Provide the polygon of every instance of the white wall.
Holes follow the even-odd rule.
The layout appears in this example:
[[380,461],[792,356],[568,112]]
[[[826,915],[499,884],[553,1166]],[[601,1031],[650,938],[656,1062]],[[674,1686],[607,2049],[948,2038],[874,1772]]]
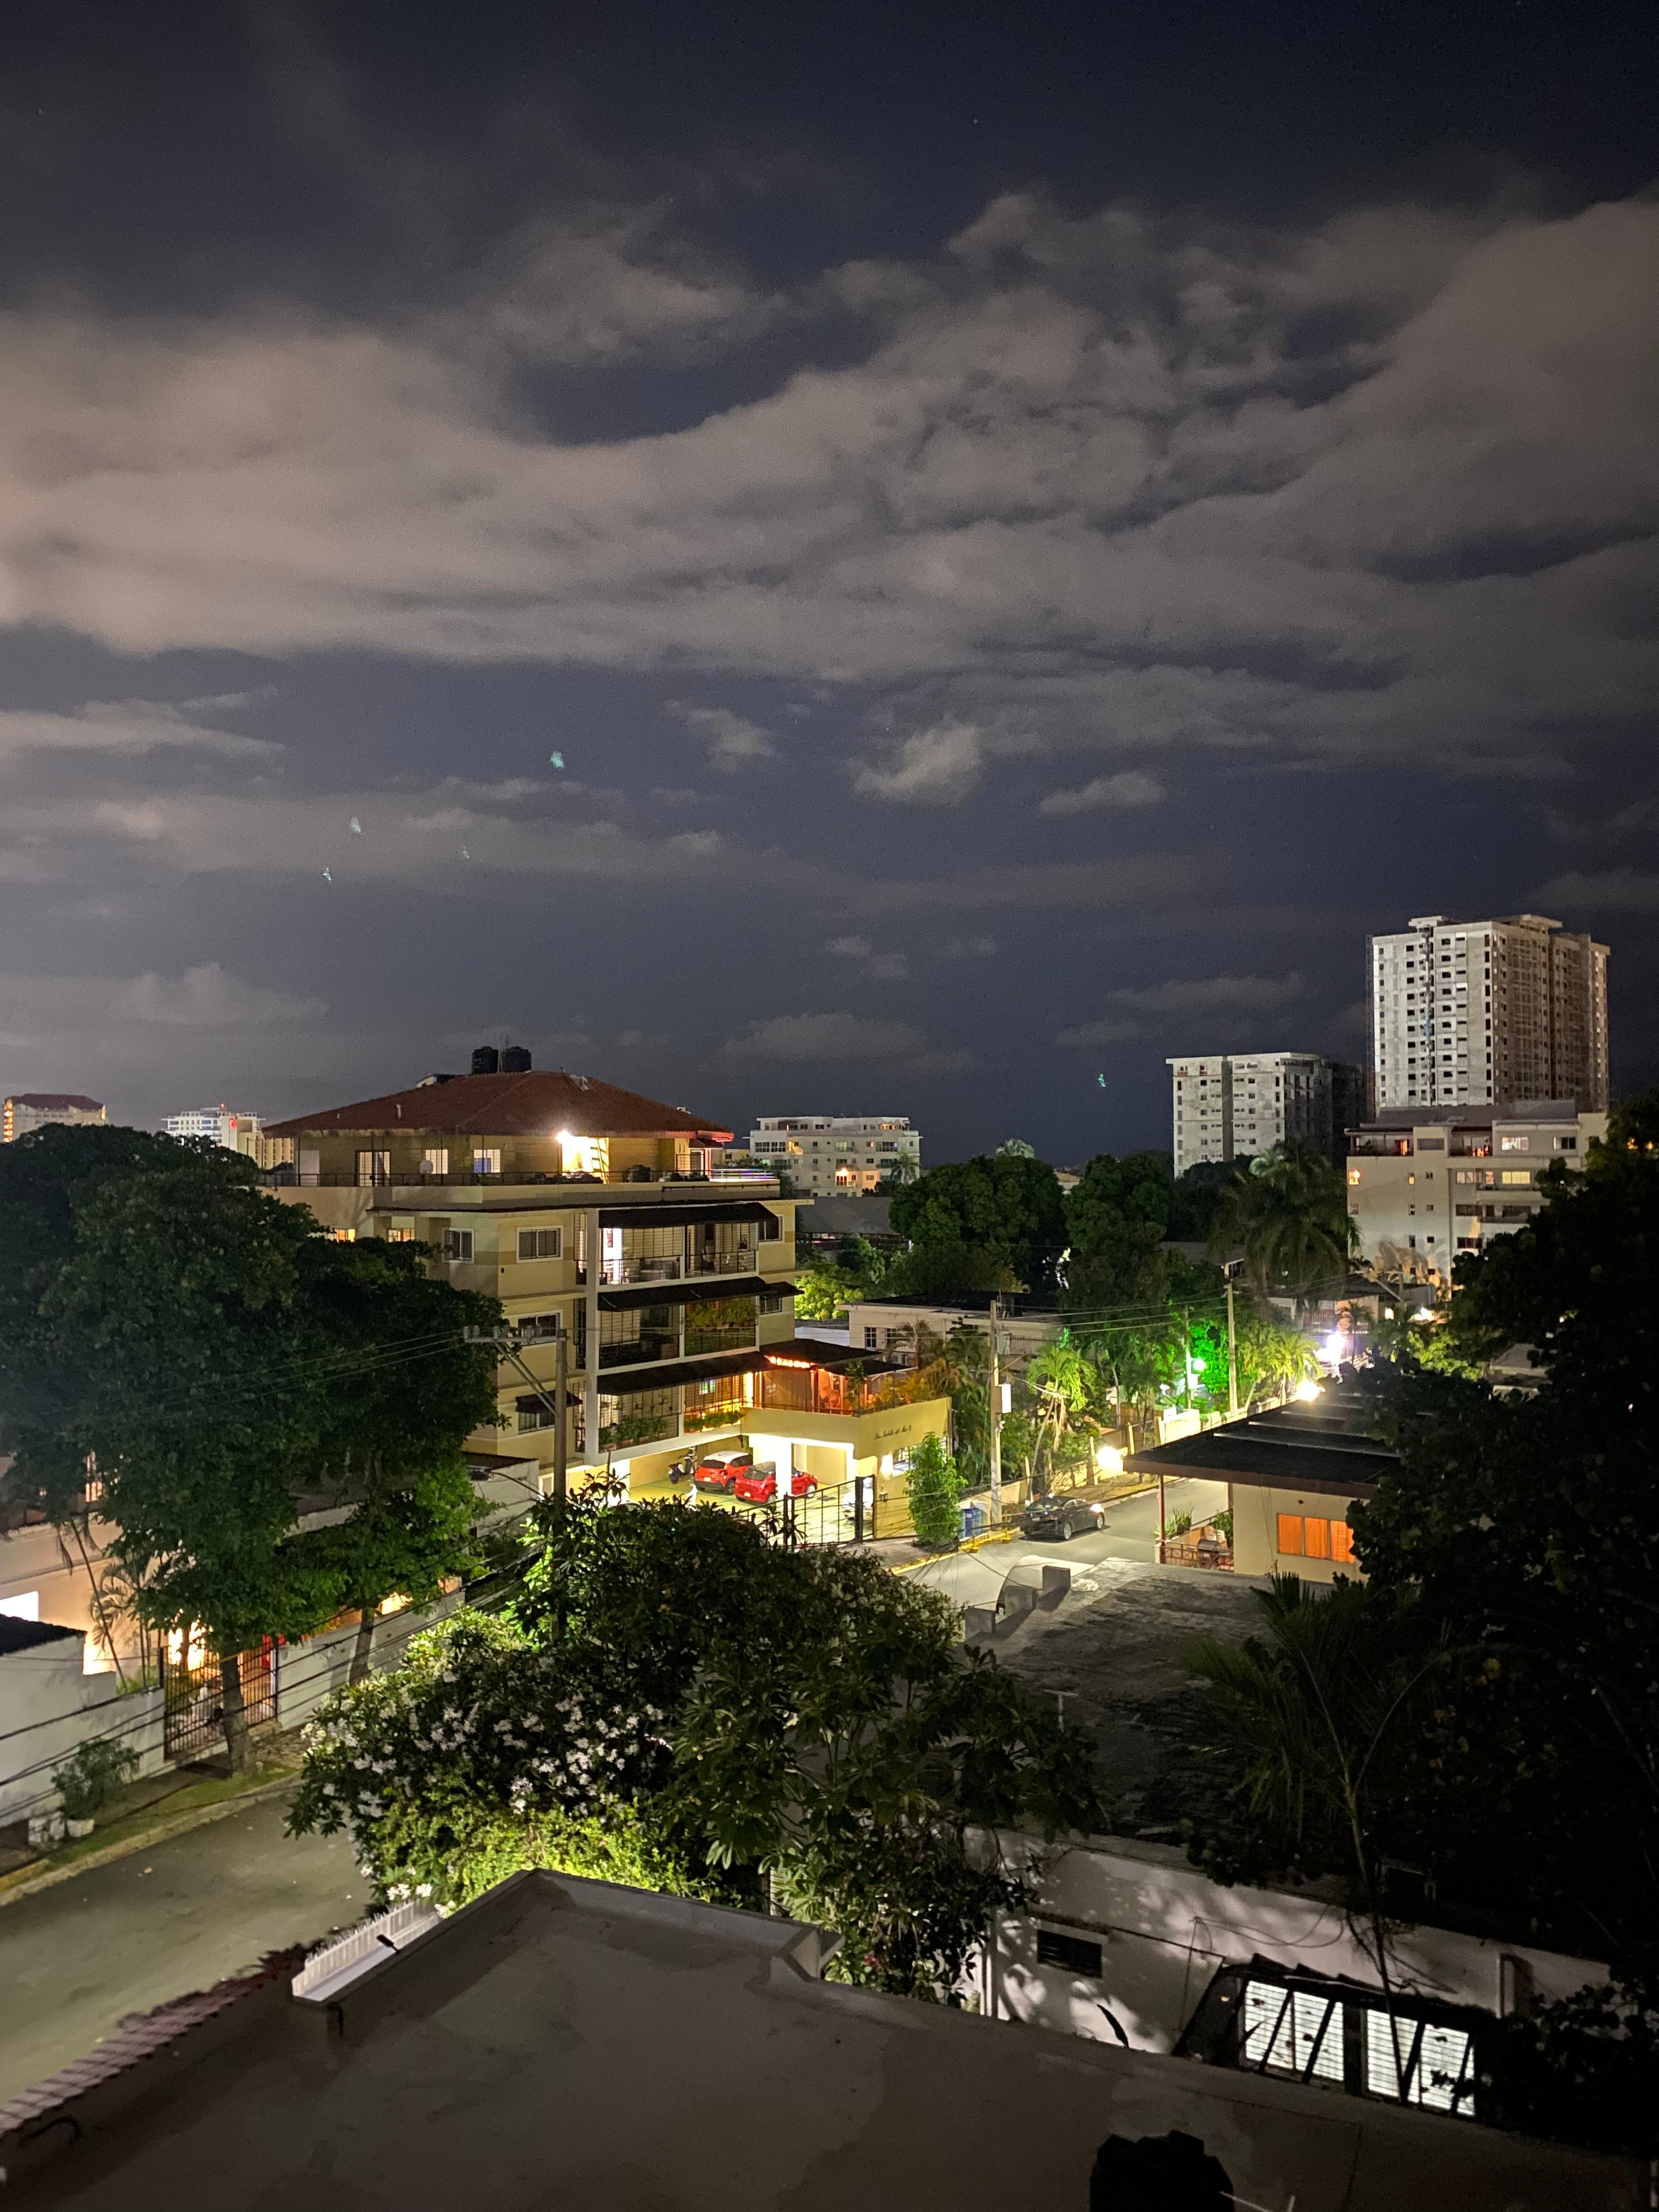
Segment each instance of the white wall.
[[[277,1722],[283,1729],[296,1727],[310,1717],[328,1696],[347,1683],[357,1634],[356,1620],[281,1649],[278,1675]],[[465,1602],[459,1592],[441,1597],[430,1608],[421,1611],[410,1607],[377,1623],[370,1661],[375,1672],[386,1671],[402,1663],[410,1638],[454,1613]]]
[[0,1822],[13,1822],[57,1808],[58,1799],[52,1772],[83,1741],[94,1737],[112,1736],[138,1754],[138,1773],[155,1772],[161,1765],[161,1694],[158,1688],[120,1695],[118,1677],[109,1673],[83,1674],[83,1638],[78,1632],[0,1656]]
[[[1000,1921],[993,1954],[981,1963],[981,2002],[999,2015],[1101,2041],[1116,2040],[1102,2007],[1110,2008],[1132,2048],[1170,2052],[1217,1970],[1260,1954],[1323,1975],[1346,1976],[1376,1988],[1377,1972],[1339,1908],[1311,1896],[1213,1882],[1172,1847],[1115,1838],[1054,1848],[1005,1832],[1000,1840],[1007,1858],[1023,1866],[1043,1863],[1032,1917]],[[1402,1929],[1390,1951],[1391,1974],[1402,1991],[1499,2012],[1504,1959],[1524,1960],[1539,1998],[1548,2001],[1606,1978],[1606,1966],[1527,1946],[1499,1943],[1431,1927]],[[1037,1925],[1101,1943],[1103,1969],[1098,1981],[1036,1963]]]

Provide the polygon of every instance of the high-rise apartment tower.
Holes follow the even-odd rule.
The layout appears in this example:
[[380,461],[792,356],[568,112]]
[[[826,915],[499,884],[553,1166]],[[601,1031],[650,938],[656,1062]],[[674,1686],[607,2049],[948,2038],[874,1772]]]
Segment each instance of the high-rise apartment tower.
[[1564,934],[1559,921],[1524,914],[1475,921],[1454,921],[1441,915],[1414,917],[1406,931],[1369,939],[1370,1069],[1375,1109],[1513,1102],[1521,1099],[1571,1099],[1579,1112],[1605,1112],[1608,1104],[1607,947],[1584,935]]
[[1200,1163],[1250,1159],[1287,1142],[1311,1145],[1334,1160],[1346,1155],[1346,1131],[1351,1119],[1358,1119],[1358,1072],[1308,1052],[1172,1056],[1172,1152],[1176,1175]]

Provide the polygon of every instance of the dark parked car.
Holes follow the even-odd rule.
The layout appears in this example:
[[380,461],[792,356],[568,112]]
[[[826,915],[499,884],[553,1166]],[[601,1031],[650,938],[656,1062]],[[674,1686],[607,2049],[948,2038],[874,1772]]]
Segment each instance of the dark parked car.
[[1061,1540],[1098,1530],[1104,1525],[1104,1509],[1101,1504],[1086,1499],[1051,1496],[1034,1501],[1022,1514],[1020,1525],[1024,1534],[1036,1540]]

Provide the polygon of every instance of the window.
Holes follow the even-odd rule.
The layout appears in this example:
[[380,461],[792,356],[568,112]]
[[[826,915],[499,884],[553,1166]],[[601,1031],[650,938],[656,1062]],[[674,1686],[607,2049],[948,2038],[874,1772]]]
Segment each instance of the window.
[[1060,1968],[1071,1973],[1098,1978],[1103,1972],[1103,1949],[1100,1943],[1039,1927],[1037,1930],[1037,1964]]
[[390,1182],[390,1152],[383,1151],[359,1151],[356,1155],[356,1177],[359,1186],[364,1186]]
[[782,1234],[782,1224],[780,1217],[768,1211],[757,1225],[757,1242],[781,1241]]
[[1526,1134],[1506,1134],[1500,1139],[1500,1150],[1504,1151],[1529,1151],[1529,1136]]
[[445,1259],[453,1262],[471,1262],[474,1255],[474,1232],[470,1229],[452,1229],[444,1231],[443,1248]]
[[415,1231],[413,1224],[398,1224],[389,1226],[385,1232],[385,1241],[395,1243],[412,1243],[415,1239]]
[[1277,1516],[1277,1550],[1280,1555],[1325,1559],[1344,1564],[1353,1564],[1355,1558],[1352,1531],[1345,1519],[1280,1514]]
[[1498,1181],[1504,1186],[1529,1186],[1532,1180],[1529,1170],[1504,1170],[1500,1171]]
[[558,1229],[520,1230],[518,1233],[518,1257],[520,1261],[560,1257],[562,1247],[562,1231]]
[[550,1409],[539,1398],[521,1397],[516,1402],[517,1431],[520,1434],[544,1429],[553,1425],[553,1417]]
[[1240,2063],[1269,2070],[1340,2082],[1345,2080],[1343,2010],[1334,2001],[1314,1991],[1292,1991],[1279,1984],[1251,1980],[1246,1985],[1240,2027]]
[[560,1316],[556,1310],[519,1316],[514,1323],[522,1341],[532,1342],[554,1340],[560,1333]]
[[421,1171],[423,1176],[447,1178],[449,1173],[449,1152],[447,1147],[428,1148],[423,1152]]
[[759,1312],[763,1315],[778,1315],[785,1310],[786,1294],[781,1291],[769,1291],[761,1292],[757,1301]]
[[472,1173],[475,1176],[498,1176],[501,1171],[501,1152],[500,1147],[475,1148],[472,1154]]
[[1277,1517],[1277,1533],[1276,1546],[1279,1554],[1287,1556],[1301,1556],[1303,1553],[1303,1516],[1281,1513]]
[[864,1340],[864,1348],[870,1350],[878,1349],[878,1333],[876,1328],[866,1326],[863,1332]]
[[1323,1517],[1306,1516],[1304,1522],[1304,1555],[1310,1558],[1324,1559],[1330,1556],[1330,1522]]

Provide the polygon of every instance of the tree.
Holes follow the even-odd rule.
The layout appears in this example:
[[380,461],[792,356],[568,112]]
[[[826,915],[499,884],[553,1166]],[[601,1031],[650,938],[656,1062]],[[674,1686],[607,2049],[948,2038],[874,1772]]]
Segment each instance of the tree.
[[1048,1165],[1024,1155],[1003,1153],[933,1169],[892,1197],[890,1218],[894,1234],[908,1240],[910,1249],[893,1264],[892,1286],[911,1295],[934,1296],[1025,1288],[1040,1296],[1052,1296],[1066,1240],[1064,1208],[1058,1180]]
[[1334,1277],[1346,1280],[1354,1233],[1346,1209],[1346,1188],[1340,1174],[1323,1157],[1306,1147],[1279,1147],[1252,1162],[1249,1169],[1236,1175],[1218,1208],[1212,1234],[1212,1250],[1242,1248],[1250,1280],[1260,1297],[1272,1291],[1291,1295],[1300,1303]]
[[929,1435],[912,1449],[905,1486],[916,1540],[928,1546],[941,1547],[955,1542],[960,1532],[960,1502],[968,1484],[941,1437]]
[[[298,1294],[307,1329],[343,1378],[322,1394],[316,1449],[331,1501],[351,1507],[349,1517],[322,1532],[315,1548],[318,1571],[337,1575],[343,1604],[360,1616],[350,1679],[361,1680],[369,1670],[375,1621],[382,1601],[397,1595],[422,1606],[435,1599],[446,1581],[477,1564],[472,1536],[477,1514],[471,1478],[459,1449],[466,1436],[496,1416],[494,1358],[489,1349],[465,1341],[466,1331],[489,1332],[499,1321],[495,1303],[428,1277],[424,1248],[365,1238],[348,1244],[315,1237],[301,1249]],[[388,1356],[395,1347],[419,1346],[420,1357],[404,1360]]]
[[794,1309],[797,1318],[817,1322],[830,1322],[846,1311],[850,1304],[867,1293],[860,1279],[849,1270],[835,1262],[816,1260],[797,1271],[798,1287]]
[[1237,1771],[1224,1816],[1200,1841],[1201,1861],[1228,1879],[1267,1874],[1318,1875],[1340,1867],[1346,1875],[1349,1917],[1364,1925],[1385,1994],[1391,1988],[1378,1833],[1396,1775],[1400,1747],[1426,1715],[1446,1645],[1411,1593],[1384,1592],[1345,1578],[1318,1592],[1292,1576],[1277,1575],[1255,1596],[1265,1632],[1237,1647],[1208,1640],[1194,1648],[1187,1663],[1212,1689],[1210,1723]]
[[596,1507],[578,1501],[542,1510],[545,1548],[510,1622],[460,1614],[415,1640],[408,1668],[339,1692],[316,1721],[290,1822],[297,1831],[349,1829],[383,1899],[419,1889],[458,1904],[520,1866],[543,1865],[754,1906],[766,1897],[838,1929],[845,1948],[830,1970],[840,1978],[924,1996],[948,1991],[994,1911],[1019,1901],[1020,1884],[969,1851],[968,1829],[1023,1822],[1053,1836],[1097,1820],[1088,1739],[982,1655],[964,1653],[947,1603],[864,1559],[829,1548],[787,1549],[730,1514],[678,1505]]
[[1036,1406],[1039,1465],[1046,1458],[1048,1476],[1067,1458],[1066,1445],[1073,1426],[1087,1416],[1096,1395],[1096,1370],[1068,1334],[1043,1347],[1027,1362],[1024,1380]]
[[[239,1656],[267,1638],[309,1635],[352,1596],[425,1593],[460,1558],[459,1440],[494,1407],[492,1354],[462,1340],[465,1327],[492,1325],[499,1309],[420,1278],[418,1255],[322,1239],[309,1212],[265,1196],[248,1161],[220,1147],[156,1139],[107,1146],[54,1145],[13,1170],[0,1196],[0,1247],[15,1218],[32,1261],[9,1282],[23,1345],[0,1371],[0,1407],[15,1459],[8,1484],[61,1520],[77,1510],[92,1465],[104,1487],[99,1511],[118,1531],[109,1555],[126,1607],[155,1632],[204,1636],[220,1662],[223,1725],[234,1769],[248,1756]],[[301,1498],[350,1508],[339,1525],[301,1529]]]
[[1091,1160],[1063,1205],[1068,1243],[1064,1301],[1071,1308],[1085,1310],[1115,1304],[1160,1303],[1167,1293],[1170,1269],[1160,1246],[1165,1237],[1173,1195],[1166,1155],[1142,1152],[1120,1160],[1102,1153]]

